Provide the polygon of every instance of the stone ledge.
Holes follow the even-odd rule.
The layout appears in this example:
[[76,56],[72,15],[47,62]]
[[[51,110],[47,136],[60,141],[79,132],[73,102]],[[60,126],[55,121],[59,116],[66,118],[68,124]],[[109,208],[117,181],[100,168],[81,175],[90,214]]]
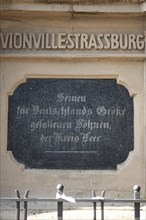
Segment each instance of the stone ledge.
[[141,3],[146,1],[144,0],[0,0],[0,3],[6,4],[23,3],[30,3],[28,4],[32,3],[37,4],[35,3],[46,4],[75,4],[73,5],[78,4],[84,5],[86,4],[88,5],[104,3]]
[[41,4],[32,4],[34,3],[26,4],[28,3],[20,4],[22,3],[16,4],[16,3],[11,5],[3,4],[0,5],[1,10],[1,14],[4,13],[8,13],[19,12],[22,14],[25,12],[31,13],[34,12],[38,12],[57,13],[61,12],[66,13],[83,13],[94,14],[92,13],[99,15],[112,13],[113,14],[118,14],[116,15],[124,14],[122,15],[131,14],[146,14],[146,2],[139,4],[132,4],[127,2],[126,4],[124,3],[118,4],[120,3],[112,3],[93,5],[79,5],[59,4],[47,4],[49,5]]
[[50,55],[44,54],[16,54],[12,53],[14,54],[1,54],[1,59],[7,59],[5,60],[12,59],[35,59],[33,58],[42,59],[80,59],[84,60],[89,59],[87,60],[91,59],[93,60],[100,59],[104,60],[106,59],[110,59],[127,60],[137,60],[142,61],[146,60],[146,54],[99,54],[95,55],[81,54],[57,54],[59,55],[54,54]]

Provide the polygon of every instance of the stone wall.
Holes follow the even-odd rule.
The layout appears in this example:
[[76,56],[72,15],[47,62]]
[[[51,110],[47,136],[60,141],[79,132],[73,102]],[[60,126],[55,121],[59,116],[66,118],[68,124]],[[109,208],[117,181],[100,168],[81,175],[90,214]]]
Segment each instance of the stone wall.
[[[132,187],[136,184],[141,185],[142,191],[142,196],[144,196],[146,191],[146,142],[145,138],[146,130],[146,102],[146,80],[146,45],[142,47],[140,42],[136,43],[141,39],[145,43],[146,22],[144,9],[140,10],[140,4],[133,7],[128,7],[126,2],[124,6],[128,12],[127,14],[124,10],[123,5],[111,9],[109,4],[102,8],[102,14],[98,10],[99,8],[90,7],[85,9],[83,5],[79,5],[75,8],[76,12],[73,16],[68,7],[64,7],[60,4],[53,7],[42,3],[42,7],[32,7],[35,5],[32,0],[31,7],[16,4],[10,9],[3,6],[1,25],[2,30],[1,39],[1,142],[1,196],[13,196],[16,188],[22,191],[28,188],[31,190],[31,195],[36,197],[55,197],[56,185],[60,183],[64,184],[67,192],[71,195],[77,197],[90,197],[92,189],[99,192],[103,189],[107,191],[107,196],[118,197],[133,197]],[[16,160],[11,151],[8,151],[8,126],[9,122],[8,113],[10,111],[9,99],[17,90],[22,84],[22,87],[27,84],[27,80],[39,78],[48,79],[114,79],[117,84],[125,88],[133,98],[134,108],[134,150],[130,151],[129,155],[126,160],[119,164],[116,170],[84,169],[77,170],[61,169],[46,169],[26,168],[23,164]],[[29,33],[32,33],[33,39],[38,35],[42,40],[43,33],[57,33],[60,37],[59,46],[58,48],[54,45],[51,49],[47,49],[36,41],[35,47],[25,48],[22,47],[17,40],[23,36],[27,37]],[[83,47],[78,47],[69,49],[65,44],[70,36],[80,36],[84,42]],[[131,48],[121,49],[118,45],[121,34],[126,37],[130,36]],[[110,46],[105,45],[105,41],[109,43],[115,41],[118,46],[114,49]],[[96,39],[97,35],[101,37],[106,36],[103,41],[97,44]],[[15,39],[15,47],[10,44]],[[107,38],[112,36],[112,40],[108,42]],[[19,143],[19,149],[23,146]],[[10,40],[11,35],[14,37]]]

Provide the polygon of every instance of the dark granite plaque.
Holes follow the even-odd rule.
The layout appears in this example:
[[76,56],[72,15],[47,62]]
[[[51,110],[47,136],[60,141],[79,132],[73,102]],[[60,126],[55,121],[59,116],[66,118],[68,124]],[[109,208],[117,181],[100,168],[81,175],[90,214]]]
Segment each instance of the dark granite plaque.
[[134,147],[134,134],[133,119],[134,115],[133,108],[133,98],[129,95],[128,91],[124,86],[117,84],[116,79],[27,79],[27,82],[19,85],[11,96],[9,96],[8,127],[8,150],[12,152],[15,159],[19,162],[25,165],[26,168],[65,169],[116,169],[117,165],[125,161]]

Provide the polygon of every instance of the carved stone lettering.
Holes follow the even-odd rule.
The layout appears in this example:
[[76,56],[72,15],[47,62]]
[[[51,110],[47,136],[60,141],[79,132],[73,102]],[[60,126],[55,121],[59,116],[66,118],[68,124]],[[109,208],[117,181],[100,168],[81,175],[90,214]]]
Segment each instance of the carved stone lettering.
[[[40,79],[29,79],[24,83],[18,86],[8,100],[8,146],[7,150],[11,151],[15,159],[19,162],[25,165],[25,168],[54,169],[84,169],[88,170],[93,169],[117,169],[117,165],[125,161],[130,153],[134,149],[133,104],[133,97],[130,97],[128,90],[124,86],[117,84],[116,79]],[[90,44],[94,43],[94,37]]]
[[43,33],[12,33],[6,32],[8,33],[0,33],[0,48],[3,50],[13,50],[11,49],[18,50],[74,50],[94,50],[105,50],[109,49],[114,50],[120,49],[121,50],[143,50],[145,47],[145,38],[144,34],[132,34],[127,33],[123,34],[109,33],[94,33],[89,34],[85,33],[49,33],[51,32]]

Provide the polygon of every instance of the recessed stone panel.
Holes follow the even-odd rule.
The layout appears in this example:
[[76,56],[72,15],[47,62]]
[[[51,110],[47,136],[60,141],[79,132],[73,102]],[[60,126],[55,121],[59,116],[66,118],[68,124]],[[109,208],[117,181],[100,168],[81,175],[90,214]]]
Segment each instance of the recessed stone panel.
[[12,152],[15,159],[19,162],[25,165],[26,168],[51,169],[82,169],[86,170],[97,169],[117,169],[117,165],[125,161],[130,153],[134,148],[134,131],[133,120],[134,116],[133,107],[133,99],[129,94],[128,90],[124,86],[117,84],[116,79],[41,79],[36,78],[28,80],[24,83],[18,86],[12,95],[8,98],[8,150]]

